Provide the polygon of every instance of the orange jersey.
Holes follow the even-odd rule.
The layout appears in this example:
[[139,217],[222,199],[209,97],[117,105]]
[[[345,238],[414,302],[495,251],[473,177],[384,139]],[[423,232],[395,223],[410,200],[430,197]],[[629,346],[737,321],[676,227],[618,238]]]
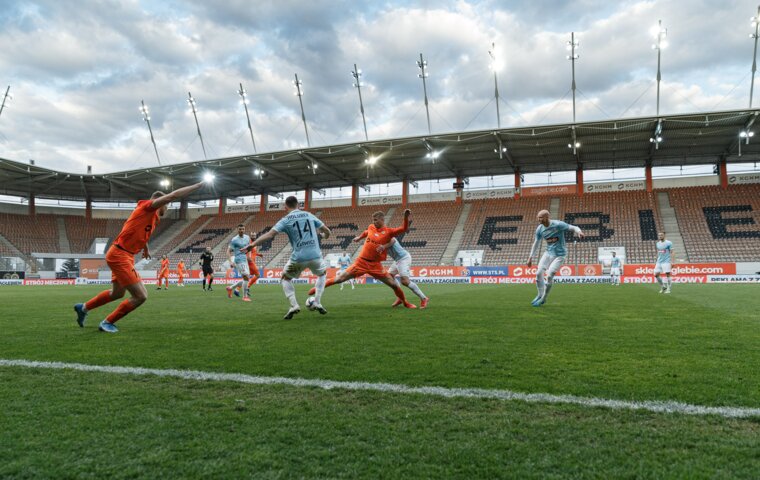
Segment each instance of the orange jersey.
[[255,261],[256,257],[263,257],[263,255],[259,254],[256,247],[252,247],[246,254],[247,259],[249,263],[254,263],[255,265]]
[[160,275],[167,274],[168,274],[169,268],[169,260],[164,258],[161,262]]
[[180,261],[177,266],[178,273],[179,275],[183,275],[185,272],[185,266],[184,262]]
[[371,262],[380,262],[385,260],[387,255],[385,250],[381,253],[377,252],[377,246],[385,244],[398,235],[408,230],[408,220],[406,217],[402,226],[397,228],[391,228],[386,226],[378,230],[372,223],[363,233],[361,237],[366,239],[359,256],[363,260]]
[[146,245],[159,220],[158,210],[152,208],[152,200],[140,200],[135,209],[131,214],[123,226],[121,231],[114,242],[120,248],[134,254],[139,253]]

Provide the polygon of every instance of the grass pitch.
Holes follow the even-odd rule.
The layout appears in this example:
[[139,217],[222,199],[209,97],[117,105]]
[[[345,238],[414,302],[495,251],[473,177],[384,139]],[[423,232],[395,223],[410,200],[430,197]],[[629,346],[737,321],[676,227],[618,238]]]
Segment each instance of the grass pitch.
[[[0,291],[0,358],[195,370],[303,378],[393,383],[417,386],[471,387],[625,400],[671,400],[706,406],[760,407],[760,289],[754,285],[674,285],[672,296],[659,295],[655,286],[556,285],[548,304],[538,309],[529,306],[536,290],[531,286],[422,285],[432,299],[429,310],[391,310],[392,294],[385,286],[362,286],[353,291],[328,288],[322,302],[330,312],[326,317],[305,310],[292,321],[280,320],[288,307],[279,286],[255,286],[252,304],[226,298],[222,285],[209,294],[194,286],[149,292],[149,302],[117,324],[122,331],[115,335],[97,333],[97,324],[115,304],[91,312],[86,329],[77,328],[72,305],[99,292],[98,287],[3,287]],[[573,405],[554,405],[475,399],[448,399],[417,395],[252,385],[93,373],[0,367],[0,477],[23,478],[56,477],[180,477],[184,478],[297,477],[396,478],[400,477],[627,478],[755,478],[760,470],[760,420],[614,410]],[[299,298],[305,300],[306,286],[298,286]]]

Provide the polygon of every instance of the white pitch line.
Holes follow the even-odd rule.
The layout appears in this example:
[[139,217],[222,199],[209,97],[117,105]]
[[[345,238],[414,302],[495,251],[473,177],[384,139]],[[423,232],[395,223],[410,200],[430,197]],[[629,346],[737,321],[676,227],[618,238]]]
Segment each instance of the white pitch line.
[[187,370],[92,365],[75,363],[33,361],[20,359],[0,359],[0,367],[17,367],[60,370],[69,370],[129,375],[168,377],[188,380],[230,382],[258,385],[283,385],[297,387],[307,387],[404,394],[415,394],[451,398],[476,398],[551,404],[565,404],[589,407],[599,407],[617,410],[640,410],[659,413],[694,415],[702,416],[713,415],[728,418],[739,418],[760,417],[760,408],[720,406],[704,406],[672,401],[631,401],[569,395],[558,395],[543,393],[524,393],[507,390],[468,388],[452,388],[432,386],[416,387],[399,384],[339,381],[316,379],[254,376],[245,374],[221,373]]

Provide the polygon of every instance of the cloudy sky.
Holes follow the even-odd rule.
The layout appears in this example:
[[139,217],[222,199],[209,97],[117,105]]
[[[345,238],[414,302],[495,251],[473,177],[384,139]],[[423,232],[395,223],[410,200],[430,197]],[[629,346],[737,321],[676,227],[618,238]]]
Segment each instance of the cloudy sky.
[[10,84],[12,97],[0,117],[0,157],[22,161],[33,159],[41,166],[82,173],[89,164],[99,173],[156,165],[156,159],[138,107],[142,99],[151,109],[151,121],[163,163],[180,163],[204,158],[187,101],[188,91],[195,97],[209,159],[253,152],[237,90],[241,81],[248,91],[254,133],[259,153],[304,146],[306,141],[292,82],[295,72],[303,82],[303,100],[313,145],[353,142],[364,139],[357,95],[350,72],[355,62],[363,72],[363,95],[370,139],[424,134],[427,129],[416,60],[422,52],[428,63],[432,129],[435,133],[496,127],[496,115],[488,50],[494,41],[503,67],[499,74],[502,127],[571,121],[570,67],[565,46],[572,30],[581,42],[577,65],[578,121],[654,114],[656,58],[650,30],[660,18],[668,29],[668,48],[663,51],[662,113],[745,108],[748,104],[753,45],[749,18],[756,13],[757,1],[737,0],[608,1],[580,0],[365,2],[332,0],[253,2],[249,0],[206,1],[114,0],[0,0],[0,96]]

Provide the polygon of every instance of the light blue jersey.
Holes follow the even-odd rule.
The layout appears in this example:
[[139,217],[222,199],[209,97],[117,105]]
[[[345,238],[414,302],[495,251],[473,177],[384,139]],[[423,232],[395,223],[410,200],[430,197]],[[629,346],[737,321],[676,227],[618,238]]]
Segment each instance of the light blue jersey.
[[251,244],[250,236],[244,234],[243,236],[236,235],[231,241],[229,246],[231,250],[232,248],[235,263],[247,263],[246,255],[246,251],[241,250]]
[[570,225],[564,222],[556,220],[550,220],[550,224],[547,228],[541,223],[537,228],[535,234],[537,240],[543,239],[547,242],[546,252],[551,255],[558,257],[566,256],[567,252],[564,232],[571,228]]
[[398,261],[405,257],[410,256],[409,252],[403,248],[397,239],[393,244],[387,251],[388,255],[390,255],[393,260]]
[[341,270],[343,270],[347,269],[351,262],[351,258],[349,255],[345,255],[338,258],[339,265]]
[[613,268],[620,268],[621,266],[621,261],[619,257],[612,257],[610,265]]
[[316,259],[322,258],[317,230],[324,225],[317,217],[310,213],[299,210],[294,210],[278,221],[279,222],[272,228],[279,233],[286,233],[289,239],[292,250],[290,261],[298,263]]
[[659,240],[656,244],[656,247],[658,254],[656,263],[660,264],[665,263],[671,263],[672,241],[667,240],[660,242]]

